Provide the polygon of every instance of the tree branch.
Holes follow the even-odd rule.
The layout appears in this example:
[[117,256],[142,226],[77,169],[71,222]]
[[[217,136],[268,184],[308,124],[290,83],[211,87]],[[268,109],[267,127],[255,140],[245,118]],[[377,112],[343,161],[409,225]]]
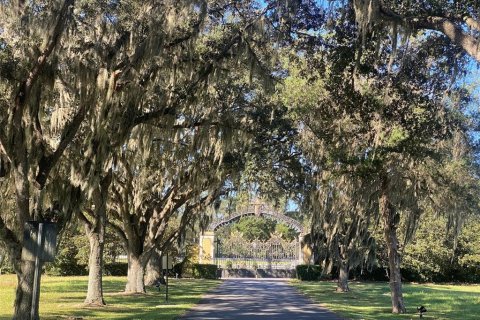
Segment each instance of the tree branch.
[[416,18],[410,20],[409,23],[411,26],[417,29],[428,29],[438,31],[442,33],[448,37],[454,44],[464,49],[467,54],[468,54],[478,62],[480,62],[480,44],[479,40],[472,36],[464,32],[460,26],[454,23],[450,20],[442,17],[431,16],[424,19]]
[[[378,13],[383,20],[395,22],[417,30],[422,29],[426,29],[440,32],[447,36],[454,44],[462,48],[468,54],[478,62],[480,62],[480,41],[471,35],[464,32],[460,25],[458,25],[463,22],[473,29],[478,30],[480,25],[477,21],[469,17],[465,17],[461,19],[437,16],[411,17],[405,17],[398,14],[383,5],[382,1],[378,1],[378,6],[372,6],[378,8]],[[458,22],[459,24],[453,23],[457,20],[462,22]]]
[[236,35],[231,37],[229,42],[225,45],[221,52],[214,57],[211,62],[207,63],[199,70],[197,80],[190,82],[186,86],[185,90],[181,90],[182,94],[178,94],[174,102],[169,103],[170,107],[167,106],[167,102],[163,102],[163,106],[154,111],[146,113],[142,115],[136,117],[133,122],[134,126],[141,124],[168,114],[175,115],[175,106],[179,104],[182,100],[187,98],[191,96],[194,90],[198,87],[199,83],[203,83],[214,70],[214,65],[227,56],[230,49],[237,41],[241,39],[240,33]]
[[88,219],[85,214],[87,211],[89,214],[90,215],[94,214],[88,211],[90,210],[86,209],[84,213],[82,210],[78,210],[77,212],[77,216],[81,222],[83,222],[90,230],[93,226],[93,225]]
[[128,246],[128,240],[124,232],[120,227],[113,223],[109,221],[107,221],[107,225],[114,230],[114,231],[121,239],[124,243],[125,247]]
[[52,153],[47,155],[43,155],[39,162],[39,169],[38,173],[36,177],[36,181],[40,189],[44,187],[50,172],[59,160],[63,153],[66,149],[75,136],[87,114],[90,105],[86,105],[82,106],[71,121],[65,126],[61,136],[61,139],[56,150]]
[[37,61],[32,68],[26,80],[21,84],[18,92],[15,99],[15,109],[19,109],[17,112],[23,113],[23,109],[25,102],[28,97],[33,85],[38,78],[48,58],[58,43],[63,31],[66,22],[70,16],[68,12],[70,8],[74,4],[75,0],[65,0],[59,13],[57,22],[53,30],[50,38],[48,42],[46,47],[41,54],[37,59]]

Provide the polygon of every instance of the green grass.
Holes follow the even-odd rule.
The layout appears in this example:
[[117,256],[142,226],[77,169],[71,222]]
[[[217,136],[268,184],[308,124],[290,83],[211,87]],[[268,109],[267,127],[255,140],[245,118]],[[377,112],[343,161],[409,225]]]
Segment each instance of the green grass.
[[315,282],[301,282],[296,280],[291,283],[314,301],[339,314],[344,317],[351,319],[406,319],[419,318],[415,308],[423,304],[429,311],[424,315],[424,319],[460,319],[467,320],[480,319],[480,285],[451,285],[429,284],[404,284],[404,299],[407,309],[407,314],[401,315],[391,314],[391,303],[388,283],[378,282],[350,282],[350,293],[335,293],[336,283],[327,281]]
[[[217,280],[169,279],[169,302],[165,302],[164,287],[160,293],[157,288],[148,288],[146,295],[127,295],[122,293],[126,282],[126,277],[104,277],[104,294],[107,307],[86,307],[82,306],[87,287],[87,277],[56,277],[42,276],[40,303],[40,315],[42,319],[67,319],[71,317],[80,317],[84,319],[173,319],[195,305],[206,291],[221,283]],[[16,277],[12,275],[0,275],[0,319],[12,319],[13,305],[16,283]]]

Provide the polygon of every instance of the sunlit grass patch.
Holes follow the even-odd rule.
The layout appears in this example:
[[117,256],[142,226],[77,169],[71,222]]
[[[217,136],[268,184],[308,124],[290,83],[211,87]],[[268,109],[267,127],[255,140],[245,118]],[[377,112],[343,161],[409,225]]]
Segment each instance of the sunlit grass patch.
[[[88,277],[56,277],[42,276],[42,281],[40,307],[40,314],[42,319],[66,319],[73,317],[88,319],[173,319],[182,314],[196,303],[206,291],[217,286],[221,282],[217,280],[169,279],[169,301],[165,303],[165,292],[163,287],[161,293],[155,288],[147,288],[147,294],[122,294],[126,281],[126,277],[104,277],[104,290],[107,307],[85,307],[83,303],[87,287]],[[15,275],[0,275],[0,319],[11,319],[13,311],[13,304],[15,293],[16,279]]]
[[293,285],[316,302],[337,313],[347,318],[354,319],[407,319],[418,318],[416,307],[424,305],[428,311],[423,319],[462,319],[469,320],[479,319],[480,311],[480,285],[405,284],[403,285],[407,314],[403,315],[397,315],[391,314],[391,304],[389,287],[388,283],[380,282],[350,282],[350,293],[335,293],[336,283],[327,281],[315,282],[308,282],[292,281]]

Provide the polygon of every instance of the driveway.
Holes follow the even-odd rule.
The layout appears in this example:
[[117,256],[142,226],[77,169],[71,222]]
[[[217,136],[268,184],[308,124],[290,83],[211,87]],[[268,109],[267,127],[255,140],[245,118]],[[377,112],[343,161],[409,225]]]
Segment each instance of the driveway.
[[340,320],[342,318],[328,310],[315,304],[287,283],[288,279],[226,279],[218,288],[206,295],[198,304],[179,319],[201,319],[205,320],[224,319],[273,319],[290,320],[319,319]]

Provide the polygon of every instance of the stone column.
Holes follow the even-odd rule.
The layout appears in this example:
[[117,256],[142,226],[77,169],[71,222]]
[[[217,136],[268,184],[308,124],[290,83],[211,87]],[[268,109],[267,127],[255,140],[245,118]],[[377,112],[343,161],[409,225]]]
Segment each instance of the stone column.
[[205,264],[213,264],[214,260],[215,236],[213,231],[205,231],[200,237],[199,262]]
[[311,264],[312,262],[312,251],[310,247],[307,243],[303,243],[302,246],[302,254],[303,264]]
[[299,234],[298,239],[298,245],[299,249],[298,258],[298,264],[304,264],[304,257],[303,246],[304,236],[303,234]]

